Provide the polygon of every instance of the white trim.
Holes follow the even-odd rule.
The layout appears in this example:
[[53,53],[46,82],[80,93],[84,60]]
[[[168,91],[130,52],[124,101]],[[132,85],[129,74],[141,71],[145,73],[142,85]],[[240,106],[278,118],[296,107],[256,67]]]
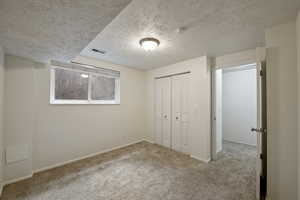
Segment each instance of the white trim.
[[[73,63],[75,62],[69,63],[64,63],[59,61],[51,60],[51,64],[50,62],[51,67],[58,68],[62,68],[76,71],[83,72],[88,72],[94,74],[100,74],[104,76],[111,77],[120,77],[120,71],[115,70],[113,69],[100,67],[86,64],[80,63]],[[96,70],[95,72],[89,71],[86,69]]]
[[211,114],[210,118],[211,122],[211,142],[210,140],[211,146],[211,153],[210,151],[211,157],[214,160],[218,159],[217,158],[217,137],[216,128],[217,128],[216,124],[217,120],[216,118],[217,112],[216,113],[217,108],[215,107],[217,107],[216,102],[217,104],[216,92],[217,94],[216,86],[217,78],[216,80],[217,74],[217,70],[221,70],[222,72],[222,69],[218,69],[214,66],[212,66],[211,73]]
[[91,72],[80,70],[76,69],[68,68],[63,67],[51,66],[51,69],[63,69],[69,71],[78,72],[80,73],[98,76],[101,76],[109,78],[120,78],[120,76],[112,76],[104,74]]
[[115,100],[111,101],[107,101],[93,100],[88,101],[90,100],[55,100],[51,99],[50,102],[51,105],[63,105],[61,104],[66,105],[66,104],[73,105],[89,105],[89,104],[93,105],[97,104],[108,105],[120,105],[120,102]]
[[209,163],[211,160],[211,158],[207,159],[203,159],[193,155],[190,155],[190,157],[197,160],[202,162]]
[[250,49],[252,50],[248,50],[235,53],[222,56],[216,58],[215,66],[217,68],[215,69],[224,68],[238,66],[252,63],[256,63],[257,59],[256,58],[256,49]]
[[256,63],[251,63],[243,65],[229,67],[224,69],[220,69],[218,70],[223,70],[223,73],[228,73],[240,71],[253,70],[257,70],[257,63],[255,62]]
[[32,178],[33,174],[32,172],[31,174],[21,177],[5,181],[3,185],[3,186],[14,183],[27,179]]
[[50,89],[49,87],[50,91],[50,97],[49,95],[50,100],[49,103],[52,104],[54,103],[54,98],[55,94],[54,90],[55,92],[55,72],[54,68],[50,68]]
[[255,146],[255,144],[250,144],[236,141],[228,140],[229,139],[224,139],[222,140],[227,142],[239,144],[246,145],[253,147],[257,147],[257,142]]
[[[94,153],[84,156],[74,159],[56,164],[46,167],[45,167],[35,170],[29,175],[21,177],[6,181],[1,185],[4,187],[6,185],[18,182],[32,177],[34,174],[48,170],[66,165],[78,161],[96,156],[100,155],[101,154],[109,152],[126,147],[136,144],[137,144],[144,141],[150,143],[155,144],[155,142],[146,139],[142,139],[134,142],[123,145],[122,145],[105,150],[98,152]],[[190,156],[198,160],[206,162],[209,162],[210,160],[206,161],[193,156]]]
[[136,144],[146,140],[143,140],[143,139],[134,142],[123,145],[122,145],[108,149],[98,152],[94,153],[84,156],[70,160],[56,164],[46,167],[41,168],[33,171],[33,174],[41,172],[48,170],[68,164],[85,159],[100,155],[101,154],[109,152],[115,150],[119,149]]
[[[99,74],[94,73],[90,72],[86,72],[74,69],[63,69],[70,71],[80,72],[84,73],[89,74],[88,87],[88,99],[84,100],[74,100],[70,99],[60,100],[55,99],[55,70],[56,68],[60,69],[62,67],[59,67],[51,66],[50,71],[50,99],[49,103],[52,105],[66,104],[79,105],[83,105],[90,104],[94,105],[98,104],[107,105],[120,105],[120,77],[116,77]],[[115,80],[115,99],[113,100],[92,100],[91,97],[91,80],[90,75],[107,77],[116,79]]]
[[102,151],[94,153],[84,156],[74,159],[60,163],[56,164],[46,167],[35,170],[29,175],[17,178],[10,180],[5,181],[2,185],[3,188],[6,185],[18,182],[32,177],[34,174],[48,170],[66,165],[78,161],[88,158],[89,158],[105,153],[115,150],[119,149],[136,144],[144,141],[149,142],[151,142],[143,139],[137,141],[123,145],[122,145],[112,148]]
[[[92,89],[92,85],[91,87],[92,81],[92,79],[90,74],[88,74],[88,99],[87,103],[89,103],[91,99],[92,93],[91,95]],[[58,100],[53,99],[56,101]]]
[[147,139],[143,139],[143,141],[153,144],[157,144],[155,142]]

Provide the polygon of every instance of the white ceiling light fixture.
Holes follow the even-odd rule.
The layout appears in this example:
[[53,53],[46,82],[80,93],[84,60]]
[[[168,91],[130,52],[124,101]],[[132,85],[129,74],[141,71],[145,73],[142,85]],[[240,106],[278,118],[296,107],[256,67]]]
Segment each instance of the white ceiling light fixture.
[[152,38],[144,38],[139,41],[141,42],[139,42],[142,48],[147,51],[152,51],[156,49],[160,44],[160,41],[158,39]]
[[81,77],[84,78],[88,78],[90,76],[87,74],[81,74]]

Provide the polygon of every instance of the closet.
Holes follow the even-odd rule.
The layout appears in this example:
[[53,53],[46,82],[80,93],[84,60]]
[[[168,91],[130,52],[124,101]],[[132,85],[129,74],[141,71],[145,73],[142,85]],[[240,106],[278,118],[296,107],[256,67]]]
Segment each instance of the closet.
[[155,100],[155,111],[156,115],[155,124],[155,135],[156,143],[175,150],[180,152],[189,153],[188,143],[189,131],[189,93],[190,73],[185,73],[183,74],[170,76],[156,79]]

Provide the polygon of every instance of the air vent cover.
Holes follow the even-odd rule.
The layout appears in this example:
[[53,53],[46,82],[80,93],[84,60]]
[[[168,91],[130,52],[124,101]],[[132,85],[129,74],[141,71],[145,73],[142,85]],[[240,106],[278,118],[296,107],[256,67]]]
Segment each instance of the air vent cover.
[[96,53],[105,54],[106,52],[102,50],[96,49],[95,48],[91,50]]

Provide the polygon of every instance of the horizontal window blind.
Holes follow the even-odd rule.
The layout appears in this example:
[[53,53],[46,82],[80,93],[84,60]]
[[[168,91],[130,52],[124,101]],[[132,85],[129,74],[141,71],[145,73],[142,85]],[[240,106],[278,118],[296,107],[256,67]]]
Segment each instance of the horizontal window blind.
[[52,66],[62,68],[74,70],[77,70],[89,73],[93,73],[101,75],[104,75],[112,77],[119,78],[120,77],[120,73],[119,71],[103,68],[98,67],[89,65],[85,65],[73,63],[68,63],[52,60],[51,63]]

